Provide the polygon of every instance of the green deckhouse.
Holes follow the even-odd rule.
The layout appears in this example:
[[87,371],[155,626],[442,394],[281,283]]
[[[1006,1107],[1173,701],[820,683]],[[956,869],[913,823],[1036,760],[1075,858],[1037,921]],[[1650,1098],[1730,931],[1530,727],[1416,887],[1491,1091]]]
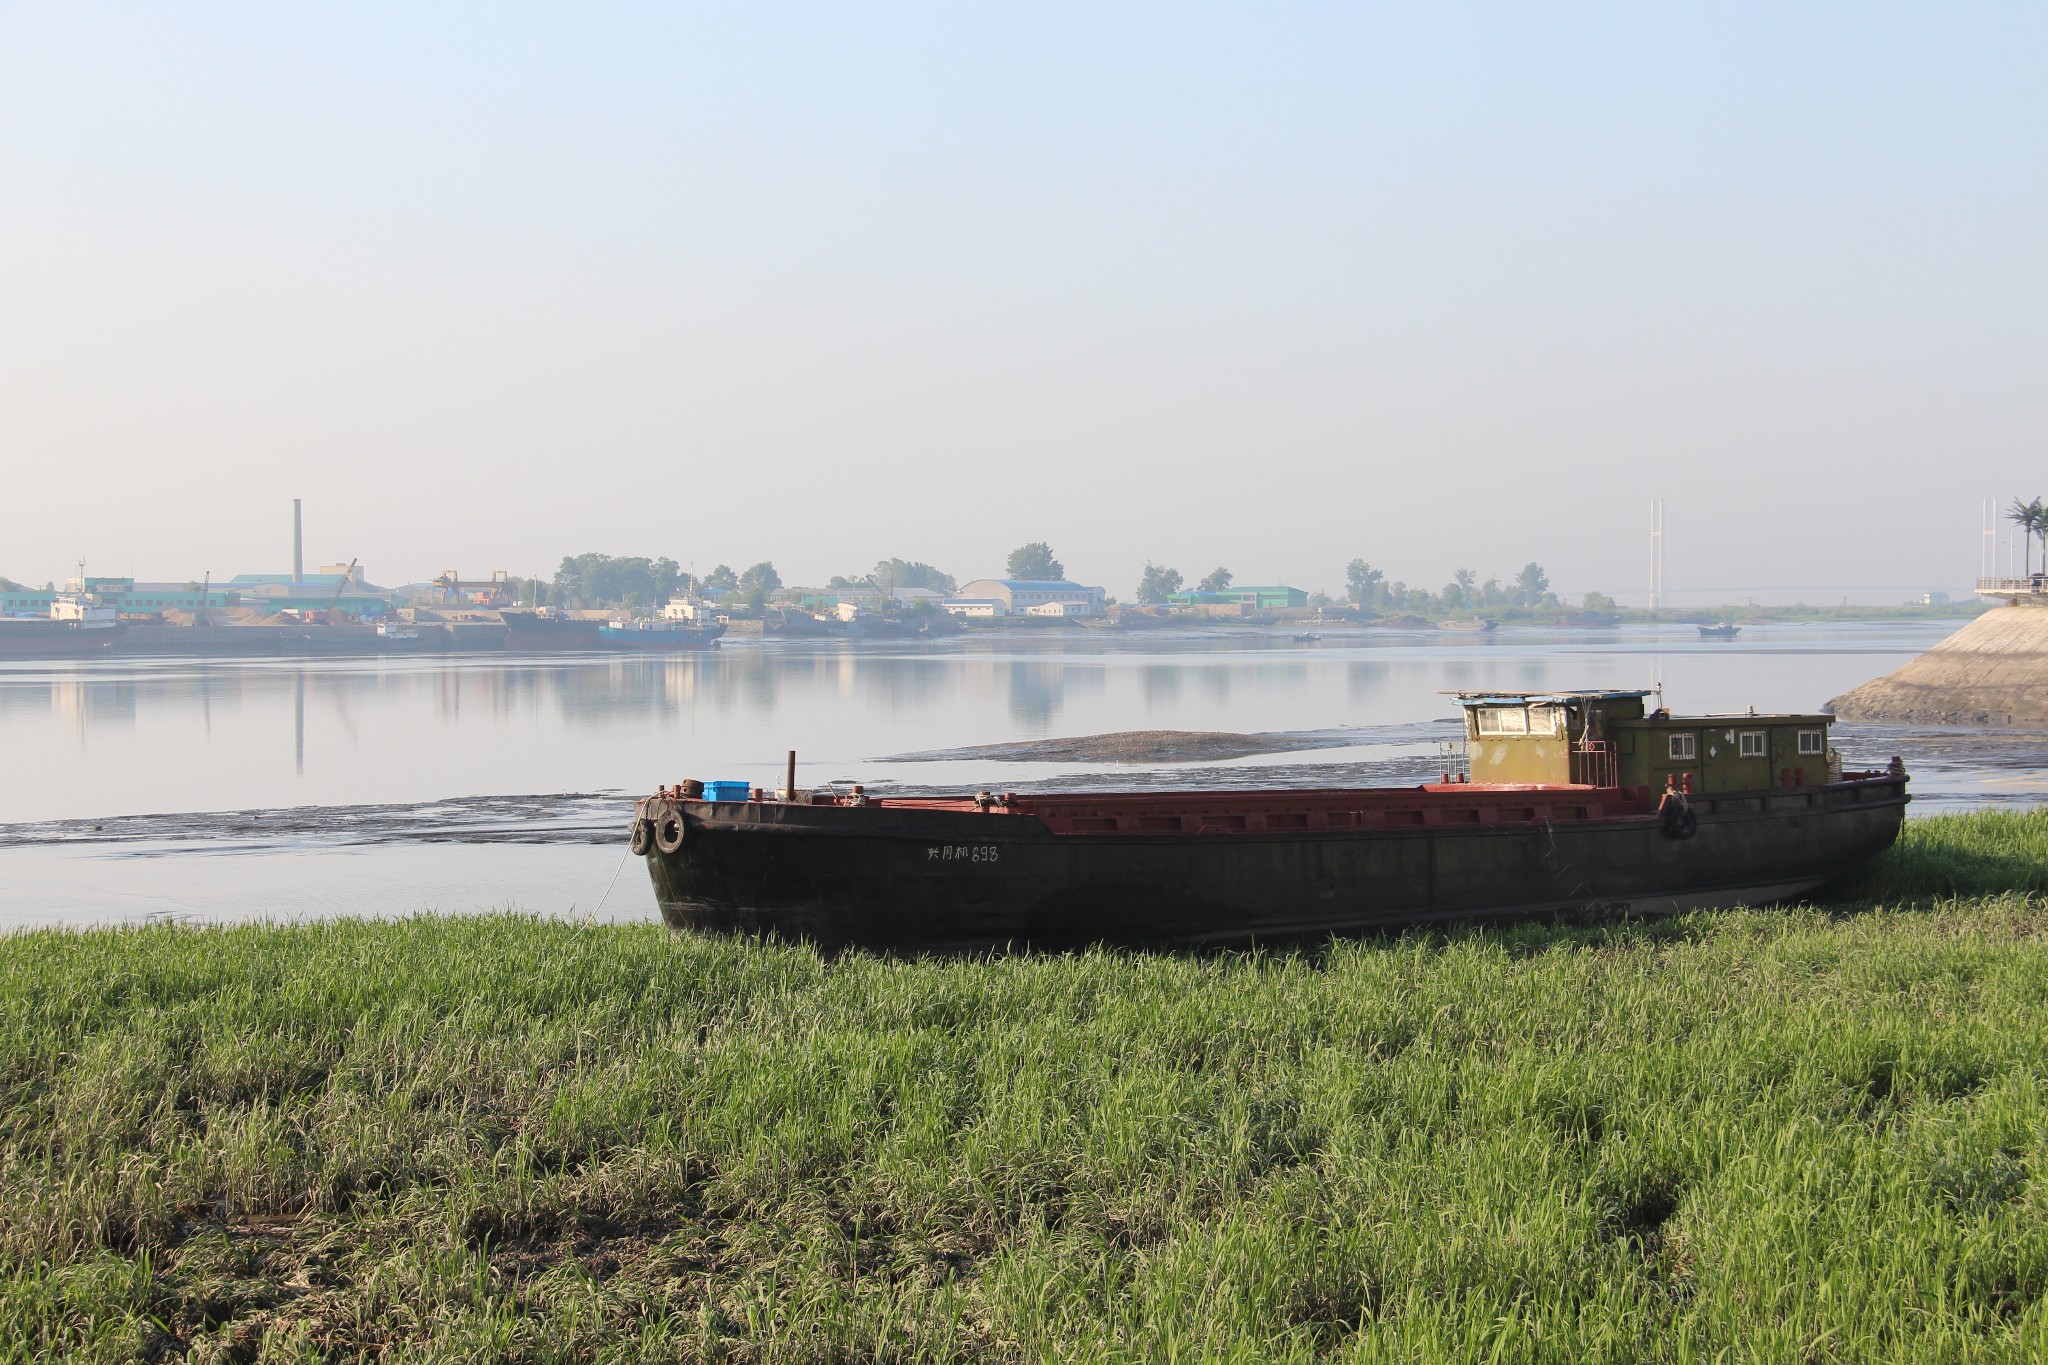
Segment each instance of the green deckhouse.
[[1540,784],[1570,783],[1597,786],[1677,787],[1694,793],[1818,785],[1837,779],[1840,761],[1827,741],[1832,716],[1811,714],[1673,716],[1666,710],[1645,711],[1646,691],[1584,691],[1552,693],[1461,692],[1472,781],[1480,783]]

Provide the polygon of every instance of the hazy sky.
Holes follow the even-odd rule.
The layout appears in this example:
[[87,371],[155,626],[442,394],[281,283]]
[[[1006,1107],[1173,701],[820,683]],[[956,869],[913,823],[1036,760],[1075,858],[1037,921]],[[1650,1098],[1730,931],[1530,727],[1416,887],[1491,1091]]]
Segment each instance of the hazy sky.
[[290,498],[305,498],[309,562],[360,556],[374,580],[550,571],[564,553],[667,554],[699,568],[773,558],[788,581],[816,581],[896,554],[978,577],[1021,540],[1049,539],[1074,575],[1128,596],[1144,560],[1337,590],[1354,555],[1433,587],[1461,564],[1504,576],[1536,558],[1562,590],[1642,591],[1648,498],[1666,498],[1672,588],[1799,587],[1807,596],[1968,584],[1982,498],[2048,492],[2048,8],[2039,4],[1370,5],[111,5],[0,3],[0,573],[41,583],[84,555],[93,570],[179,580],[287,565]]

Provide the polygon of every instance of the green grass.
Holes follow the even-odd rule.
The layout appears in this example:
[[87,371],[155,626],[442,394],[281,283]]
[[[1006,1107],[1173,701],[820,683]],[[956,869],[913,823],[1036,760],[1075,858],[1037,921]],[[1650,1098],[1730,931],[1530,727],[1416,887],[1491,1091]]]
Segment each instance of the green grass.
[[2048,816],[1977,815],[1915,822],[1900,849],[1820,909],[1702,914],[1649,924],[1410,935],[1291,955],[1077,955],[913,963],[504,916],[250,928],[28,933],[0,940],[0,1359],[914,1360],[1905,1361],[2042,1360],[2048,1342]]

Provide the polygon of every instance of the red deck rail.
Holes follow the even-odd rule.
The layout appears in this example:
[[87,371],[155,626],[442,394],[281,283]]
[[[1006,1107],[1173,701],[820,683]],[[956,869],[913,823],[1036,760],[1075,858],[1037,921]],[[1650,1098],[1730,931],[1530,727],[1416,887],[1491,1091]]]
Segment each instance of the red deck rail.
[[1610,742],[1601,740],[1586,740],[1574,746],[1571,753],[1570,774],[1574,782],[1598,788],[1618,787],[1618,755]]

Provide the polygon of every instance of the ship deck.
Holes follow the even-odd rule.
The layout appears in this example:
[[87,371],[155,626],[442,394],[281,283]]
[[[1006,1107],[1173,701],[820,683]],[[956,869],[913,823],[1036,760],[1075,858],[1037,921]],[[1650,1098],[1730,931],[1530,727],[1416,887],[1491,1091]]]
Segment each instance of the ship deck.
[[[1355,788],[1046,794],[1005,794],[984,800],[973,797],[869,797],[863,808],[895,812],[1022,815],[1039,819],[1053,834],[1216,834],[1563,823],[1654,815],[1661,792],[1646,787],[1448,782],[1401,788]],[[843,797],[819,797],[813,804],[835,806],[853,805]]]

